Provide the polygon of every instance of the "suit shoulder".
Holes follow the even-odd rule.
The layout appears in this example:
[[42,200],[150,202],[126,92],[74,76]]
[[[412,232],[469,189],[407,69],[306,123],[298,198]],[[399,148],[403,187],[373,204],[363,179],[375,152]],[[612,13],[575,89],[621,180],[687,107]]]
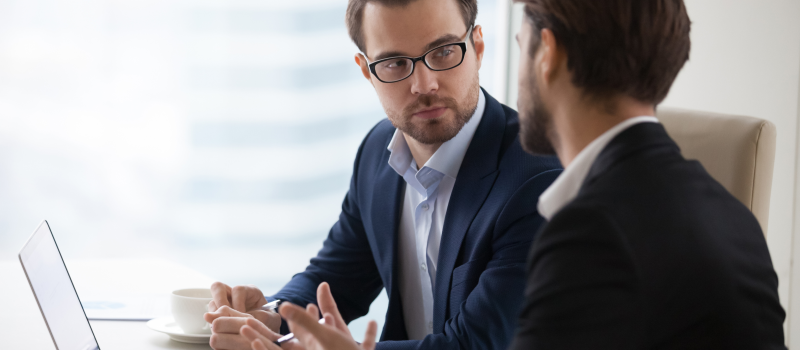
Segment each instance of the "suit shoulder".
[[396,129],[388,119],[389,118],[384,118],[375,124],[371,130],[368,133],[364,139],[364,144],[368,144],[370,146],[377,146],[382,143],[384,148],[386,147],[394,134]]
[[[618,228],[614,221],[613,216],[605,210],[603,206],[593,202],[585,200],[580,200],[576,198],[556,213],[551,219],[547,227],[549,231],[561,231],[561,230],[577,232],[584,231],[590,232],[607,231],[618,231]],[[589,236],[598,236],[593,233]]]
[[394,127],[388,119],[383,119],[374,125],[364,138],[361,143],[358,150],[356,162],[360,163],[371,160],[376,157],[380,158],[387,147],[396,129]]
[[512,119],[516,122],[518,118],[518,112],[512,108],[506,105],[501,103],[501,108],[502,106],[503,111],[507,117],[507,120],[511,121]]
[[550,169],[538,173],[529,178],[514,190],[505,204],[498,219],[497,226],[501,228],[507,227],[511,225],[521,218],[533,214],[538,214],[538,210],[537,206],[540,195],[550,186],[561,173],[562,169]]

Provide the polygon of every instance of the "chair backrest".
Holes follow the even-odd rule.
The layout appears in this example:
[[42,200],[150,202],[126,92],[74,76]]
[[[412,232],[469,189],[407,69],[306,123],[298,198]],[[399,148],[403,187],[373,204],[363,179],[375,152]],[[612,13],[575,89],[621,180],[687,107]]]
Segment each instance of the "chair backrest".
[[776,141],[776,126],[768,121],[756,118],[667,108],[658,108],[657,116],[669,134],[680,147],[685,158],[698,160],[713,178],[723,185],[727,190],[748,207],[758,220],[766,236],[767,230]]

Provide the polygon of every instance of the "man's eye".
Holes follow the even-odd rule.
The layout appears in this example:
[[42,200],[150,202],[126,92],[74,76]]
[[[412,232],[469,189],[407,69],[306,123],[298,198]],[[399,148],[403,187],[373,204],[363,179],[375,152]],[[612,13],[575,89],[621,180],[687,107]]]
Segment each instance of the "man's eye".
[[435,56],[440,57],[446,57],[451,55],[454,51],[454,47],[452,46],[446,46],[448,47],[443,47],[439,49],[435,52]]
[[400,68],[406,65],[406,64],[405,60],[395,60],[391,61],[387,61],[385,67],[388,68]]

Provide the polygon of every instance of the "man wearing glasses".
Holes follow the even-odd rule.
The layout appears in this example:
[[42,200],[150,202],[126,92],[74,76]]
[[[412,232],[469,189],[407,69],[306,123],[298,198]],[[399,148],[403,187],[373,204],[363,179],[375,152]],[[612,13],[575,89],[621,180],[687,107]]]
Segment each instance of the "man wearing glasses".
[[[477,11],[477,0],[349,0],[346,20],[350,36],[361,51],[354,57],[365,78],[373,85],[389,119],[378,123],[365,138],[356,157],[352,179],[338,222],[334,225],[317,256],[279,292],[268,299],[289,301],[296,305],[318,304],[324,311],[333,307],[316,296],[317,286],[326,281],[345,323],[366,314],[373,301],[384,287],[390,299],[379,349],[505,349],[509,344],[523,296],[525,262],[530,244],[543,220],[535,208],[539,196],[561,172],[557,158],[527,155],[519,145],[517,113],[496,101],[479,87],[478,74],[484,49],[481,27],[473,25]],[[251,343],[239,333],[247,318],[255,318],[275,332],[285,334],[291,331],[276,312],[261,309],[268,300],[256,287],[230,287],[218,282],[212,286],[214,299],[205,318],[212,324],[211,346],[217,349],[250,349]]]

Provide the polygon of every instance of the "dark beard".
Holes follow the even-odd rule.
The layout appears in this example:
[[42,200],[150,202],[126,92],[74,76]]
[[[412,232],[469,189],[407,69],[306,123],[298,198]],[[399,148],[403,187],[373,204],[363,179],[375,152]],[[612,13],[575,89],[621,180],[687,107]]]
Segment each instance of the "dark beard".
[[520,134],[521,144],[524,150],[529,153],[535,155],[554,155],[556,154],[551,137],[555,137],[553,123],[551,114],[545,107],[538,88],[535,77],[531,77],[531,79],[528,83],[532,89],[531,98],[532,106],[528,104],[524,110],[520,109]]
[[[476,109],[480,91],[476,76],[474,87],[468,93],[466,100],[460,106],[455,99],[447,97],[440,97],[436,95],[422,95],[413,103],[405,108],[399,117],[389,115],[390,120],[395,127],[418,142],[425,144],[432,144],[443,143],[450,140],[457,135],[466,123],[470,120]],[[417,124],[412,122],[413,113],[425,107],[431,106],[437,103],[443,104],[454,111],[455,115],[453,120],[438,119],[425,121]]]

